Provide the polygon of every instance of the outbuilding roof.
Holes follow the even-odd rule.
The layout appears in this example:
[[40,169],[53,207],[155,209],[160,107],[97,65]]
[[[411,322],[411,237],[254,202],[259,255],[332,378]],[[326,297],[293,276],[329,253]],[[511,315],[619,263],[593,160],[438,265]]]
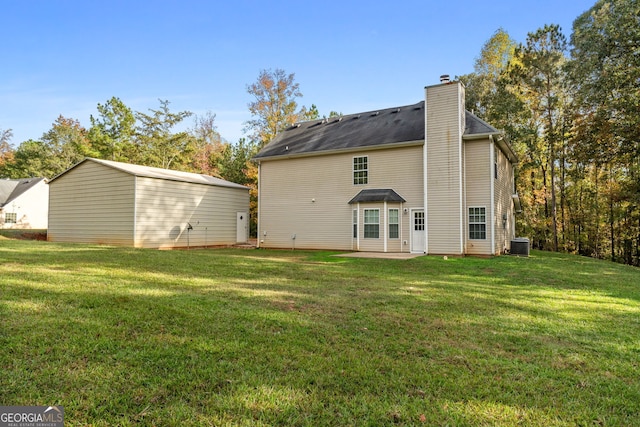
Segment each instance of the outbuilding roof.
[[[422,101],[415,104],[366,112],[297,123],[282,131],[254,157],[258,160],[269,158],[327,153],[338,150],[365,148],[401,143],[423,143],[425,136],[425,103]],[[501,135],[501,132],[466,110],[465,115],[465,129],[463,138],[471,138],[475,135]]]
[[7,180],[9,179],[0,180],[0,207],[3,207],[11,202],[34,186],[46,178],[25,178],[27,179]]
[[239,188],[248,190],[248,187],[218,178],[202,174],[171,170],[154,167],[144,166],[93,158],[85,158],[85,159],[53,178],[50,182],[52,182],[78,166],[85,162],[95,162],[114,169],[136,176],[200,184],[233,188]]

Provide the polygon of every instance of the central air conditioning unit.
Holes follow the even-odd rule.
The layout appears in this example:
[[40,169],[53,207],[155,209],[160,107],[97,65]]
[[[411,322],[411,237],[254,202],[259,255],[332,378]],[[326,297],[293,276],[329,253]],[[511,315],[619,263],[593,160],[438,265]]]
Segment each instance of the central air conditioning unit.
[[515,255],[528,257],[530,249],[530,242],[528,238],[516,238],[511,241],[510,255]]

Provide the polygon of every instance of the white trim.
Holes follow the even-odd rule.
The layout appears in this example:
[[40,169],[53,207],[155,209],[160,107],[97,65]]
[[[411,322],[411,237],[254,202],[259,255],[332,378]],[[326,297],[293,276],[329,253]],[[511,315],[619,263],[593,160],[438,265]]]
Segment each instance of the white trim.
[[359,202],[357,203],[358,219],[357,217],[358,230],[356,242],[356,250],[359,251],[360,249],[360,237],[364,232],[364,228],[362,229],[362,233],[361,231],[359,225],[360,227],[360,204]]
[[493,137],[490,137],[490,157],[489,161],[490,167],[490,177],[489,175],[490,183],[490,199],[491,205],[490,212],[491,224],[490,228],[491,240],[491,254],[494,255],[495,253],[495,177],[495,170],[494,172],[495,164],[495,145]]
[[[426,218],[427,218],[425,209],[421,207],[422,208],[412,208],[409,210],[410,220],[409,246],[409,253],[426,253],[426,240],[425,243],[425,248],[421,251],[413,251],[413,238],[415,223],[414,212],[419,211],[423,212],[423,226],[426,231]],[[428,232],[427,235],[428,237]]]
[[[357,250],[358,246],[358,245],[359,229],[358,222],[359,224],[359,208],[354,208],[356,209],[352,209],[351,222],[352,247],[353,250],[354,248],[354,242]],[[356,236],[355,237],[353,236],[354,232],[354,225],[355,227],[355,232]],[[354,215],[355,213],[355,217],[354,219]]]
[[398,219],[399,225],[398,223],[399,230],[400,248],[400,252],[404,252],[403,243],[404,242],[402,230],[403,230],[403,223],[402,219],[404,212],[404,205],[401,201],[400,206],[398,213]]
[[365,145],[348,148],[341,148],[329,150],[318,151],[314,151],[306,153],[294,154],[275,155],[263,157],[254,157],[255,160],[261,161],[266,161],[297,158],[305,157],[309,157],[348,153],[354,153],[366,151],[370,151],[388,149],[393,149],[403,147],[418,146],[423,144],[425,140],[411,140],[413,141],[400,142],[396,142],[369,146]]
[[261,247],[261,240],[263,236],[263,231],[262,233],[260,228],[261,222],[261,213],[262,211],[260,207],[261,203],[261,181],[262,183],[261,174],[261,163],[262,162],[258,161],[258,183],[257,206],[257,228],[256,245],[257,249]]
[[134,175],[134,186],[133,193],[134,191],[133,210],[133,234],[132,239],[133,247],[135,248],[137,244],[137,238],[136,240],[137,232],[137,219],[138,203],[137,182],[138,178],[139,177]]
[[[488,233],[488,229],[487,225],[488,219],[487,207],[486,206],[472,205],[467,208],[467,213],[466,211],[467,219],[467,220],[469,224],[469,229],[468,234],[469,240],[478,241],[485,241],[489,239],[487,237]],[[469,211],[472,209],[484,209],[484,213],[485,221],[484,223],[485,227],[485,238],[483,239],[471,239],[470,236],[470,227],[471,223],[469,220]],[[473,224],[483,224],[478,222],[477,222]]]
[[[400,222],[401,216],[401,205],[400,204],[400,208],[396,207],[387,207],[386,211],[387,213],[387,221],[388,239],[390,240],[394,240],[394,241],[399,239],[401,240]],[[394,238],[390,237],[390,230],[389,226],[394,224],[398,226],[398,237]],[[397,222],[395,223],[391,223],[390,220],[390,211],[391,211],[393,210],[397,211]]]
[[463,233],[463,254],[466,254],[468,251],[468,231],[467,227],[468,221],[468,209],[467,205],[468,201],[467,196],[467,181],[466,174],[467,170],[466,157],[466,144],[462,143],[461,149],[464,150],[463,155],[463,182],[464,186],[462,190],[463,198],[463,212],[467,212],[467,217],[463,224],[462,235]]
[[[424,108],[425,112],[424,121],[424,130],[423,159],[423,202],[424,208],[422,208],[424,212],[425,230],[425,244],[424,253],[428,255],[429,251],[428,217],[428,154],[427,150],[428,136],[428,91],[426,86],[425,88],[425,99]],[[411,229],[410,238],[413,236],[413,209],[411,209],[410,214]],[[410,244],[409,251],[412,252],[412,242],[410,239]]]
[[[359,186],[368,185],[369,183],[369,179],[368,181],[369,175],[369,167],[368,156],[366,153],[365,155],[353,156],[352,159],[352,185],[355,186]],[[366,159],[366,169],[356,171],[355,168],[355,161],[356,159],[360,159],[362,158]],[[355,181],[355,176],[356,172],[361,172],[363,171],[367,172],[366,173],[366,182],[356,184]]]
[[[380,239],[380,208],[364,208],[363,211],[363,239]],[[366,237],[366,226],[367,224],[372,225],[375,223],[366,223],[366,214],[365,214],[367,210],[373,211],[377,211],[378,213],[378,223],[377,221],[378,229],[378,237],[374,238],[375,237]],[[386,201],[385,204],[386,206]]]
[[384,238],[383,245],[383,252],[387,252],[388,229],[387,230],[388,224],[388,214],[387,201],[384,201],[383,204],[384,213],[384,217],[383,224],[384,222],[383,240]]
[[463,190],[464,186],[463,179],[463,159],[462,152],[463,148],[462,137],[464,130],[462,127],[462,114],[465,112],[460,110],[462,104],[462,90],[461,85],[457,84],[457,93],[458,97],[457,102],[458,109],[457,110],[457,114],[459,138],[459,154],[458,158],[459,166],[459,200],[460,220],[459,224],[460,242],[460,254],[464,254],[464,226],[465,222],[464,217],[464,209]]

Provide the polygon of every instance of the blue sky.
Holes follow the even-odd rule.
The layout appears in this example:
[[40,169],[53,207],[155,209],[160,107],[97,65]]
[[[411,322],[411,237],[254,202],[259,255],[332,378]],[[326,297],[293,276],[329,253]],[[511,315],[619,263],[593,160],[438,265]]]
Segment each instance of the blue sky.
[[172,112],[188,110],[201,115],[209,111],[215,114],[219,132],[232,143],[243,136],[243,123],[250,118],[247,106],[251,99],[245,88],[256,80],[260,70],[281,68],[294,75],[304,96],[297,101],[302,105],[316,104],[322,116],[333,110],[346,114],[410,104],[422,99],[424,86],[436,84],[441,74],[460,75],[472,72],[474,62],[484,43],[502,26],[517,42],[524,42],[527,34],[549,23],[558,23],[569,38],[574,18],[594,5],[595,0],[572,0],[412,1],[330,1],[320,2],[290,1],[236,1],[56,0],[3,0],[0,4],[1,15],[0,34],[0,129],[13,129],[13,146],[29,139],[40,139],[59,115],[79,120],[86,127],[90,126],[89,116],[96,113],[96,105],[116,96],[136,112],[159,107],[158,99],[169,100]]

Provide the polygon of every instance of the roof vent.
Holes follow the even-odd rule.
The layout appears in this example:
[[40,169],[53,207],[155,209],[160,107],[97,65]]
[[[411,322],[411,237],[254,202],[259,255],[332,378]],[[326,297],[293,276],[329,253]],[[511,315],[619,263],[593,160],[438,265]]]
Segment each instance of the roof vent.
[[445,83],[449,83],[450,81],[450,76],[447,74],[445,74],[440,76],[440,82],[444,84]]

